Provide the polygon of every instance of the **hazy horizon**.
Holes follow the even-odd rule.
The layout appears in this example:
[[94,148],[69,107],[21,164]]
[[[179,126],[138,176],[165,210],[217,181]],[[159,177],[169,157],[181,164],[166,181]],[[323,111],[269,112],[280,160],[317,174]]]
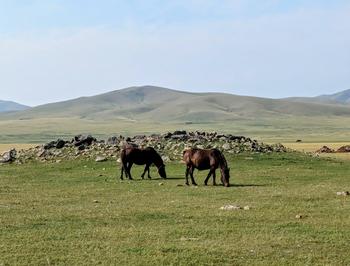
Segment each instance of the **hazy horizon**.
[[[50,101],[42,103],[35,105],[29,105],[25,103],[19,102],[14,101],[10,99],[0,99],[0,101],[4,101],[13,102],[20,104],[26,105],[30,107],[36,107],[42,105],[50,104],[52,103],[63,102],[72,100],[83,97],[91,97],[106,93],[136,87],[145,87],[149,86],[154,87],[160,87],[166,89],[175,90],[184,92],[201,93],[223,93],[236,95],[241,96],[256,97],[270,99],[282,99],[287,98],[300,97],[297,95],[292,95],[281,98],[265,97],[261,96],[251,95],[237,94],[229,92],[213,91],[207,90],[209,91],[193,91],[182,89],[178,89],[163,87],[155,85],[149,84],[145,84],[147,85],[140,85],[130,86],[123,88],[114,89],[103,92],[97,94],[85,95],[81,95],[77,97],[71,98],[62,99],[57,101]],[[321,95],[313,95],[309,97],[323,96]],[[334,93],[340,92],[342,91],[337,91]],[[327,94],[322,94],[325,95]]]
[[210,0],[170,1],[111,1],[43,1],[31,0],[21,3],[5,0],[0,0],[1,7],[0,14],[0,99],[13,101],[32,106],[98,94],[133,86],[152,85],[193,92],[223,92],[241,95],[275,98],[298,96],[314,96],[342,91],[350,88],[350,3],[344,0],[330,1],[292,1],[274,0],[262,1],[252,0],[214,1]]

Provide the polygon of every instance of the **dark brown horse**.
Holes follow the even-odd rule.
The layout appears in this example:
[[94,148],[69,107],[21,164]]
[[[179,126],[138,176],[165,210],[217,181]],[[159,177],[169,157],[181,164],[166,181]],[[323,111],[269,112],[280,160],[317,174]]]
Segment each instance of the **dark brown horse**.
[[161,157],[152,147],[148,147],[144,149],[135,148],[130,146],[125,148],[121,151],[121,161],[122,165],[121,174],[120,178],[123,180],[123,173],[125,170],[125,176],[132,180],[131,173],[131,168],[134,163],[137,165],[146,165],[143,173],[141,176],[144,180],[144,176],[147,170],[148,174],[148,178],[151,178],[150,173],[150,167],[153,163],[158,169],[158,173],[162,178],[166,178],[165,166]]
[[227,162],[223,154],[217,149],[188,149],[183,152],[183,159],[186,164],[186,185],[189,185],[188,179],[188,175],[190,175],[191,179],[193,185],[197,185],[194,179],[193,175],[194,169],[202,170],[206,170],[210,169],[209,173],[205,180],[204,184],[206,185],[211,175],[213,176],[213,185],[216,185],[216,169],[220,167],[221,175],[221,180],[224,186],[229,187],[229,180],[230,176],[229,172],[230,170],[228,167]]

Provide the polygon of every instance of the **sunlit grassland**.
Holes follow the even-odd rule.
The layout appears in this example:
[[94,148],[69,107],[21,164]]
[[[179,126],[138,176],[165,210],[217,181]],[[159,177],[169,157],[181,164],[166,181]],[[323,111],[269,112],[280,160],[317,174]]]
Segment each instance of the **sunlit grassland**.
[[[136,167],[132,170],[136,181],[119,181],[119,166],[114,162],[99,163],[84,161],[74,161],[48,164],[0,165],[0,264],[9,265],[127,265],[267,265],[349,265],[350,204],[349,197],[337,196],[336,191],[350,190],[350,162],[316,158],[297,153],[267,155],[245,154],[237,156],[227,155],[232,175],[230,188],[202,186],[206,172],[194,172],[200,187],[184,186],[184,165],[180,163],[167,164],[168,180],[158,179],[156,172],[152,167],[153,180],[139,180],[143,167]],[[250,210],[223,211],[219,208],[227,203],[243,206],[251,206]],[[302,215],[302,219],[296,219],[295,215]]]
[[14,149],[19,150],[24,149],[28,149],[33,147],[37,145],[35,144],[30,144],[18,143],[20,144],[16,143],[11,143],[13,144],[0,144],[0,154],[4,152],[14,148]]
[[[321,147],[326,146],[334,150],[336,150],[343,146],[348,145],[350,145],[350,141],[348,142],[327,142],[307,143],[302,142],[300,143],[295,143],[297,142],[291,143],[283,143],[285,146],[291,149],[299,151],[306,152],[314,153],[321,148]],[[335,158],[343,160],[350,160],[350,153],[324,153],[322,154],[318,154],[318,156]]]
[[116,119],[105,120],[101,119],[91,120],[78,117],[67,117],[65,118],[47,118],[23,120],[0,120],[0,143],[41,143],[58,138],[70,138],[77,134],[92,134],[100,138],[107,138],[108,136],[121,134],[129,136],[139,134],[163,133],[179,129],[192,130],[215,131],[237,135],[244,135],[261,141],[276,142],[294,142],[298,139],[308,142],[345,142],[350,140],[350,118],[340,117],[291,117],[267,119],[269,118],[246,119],[242,118],[226,121],[200,122],[178,122],[169,120],[169,122],[158,122],[142,120],[138,121]]

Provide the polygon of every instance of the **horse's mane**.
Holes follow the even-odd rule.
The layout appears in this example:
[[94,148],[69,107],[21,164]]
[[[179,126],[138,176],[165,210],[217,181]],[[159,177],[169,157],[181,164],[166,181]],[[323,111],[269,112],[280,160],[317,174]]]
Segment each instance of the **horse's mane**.
[[223,154],[220,150],[214,148],[213,150],[215,150],[219,157],[221,162],[222,162],[224,167],[227,168],[228,168],[228,165],[226,159]]
[[153,151],[156,161],[157,159],[163,166],[164,164],[164,163],[162,158],[158,152],[152,147],[147,147],[143,150],[149,150]]

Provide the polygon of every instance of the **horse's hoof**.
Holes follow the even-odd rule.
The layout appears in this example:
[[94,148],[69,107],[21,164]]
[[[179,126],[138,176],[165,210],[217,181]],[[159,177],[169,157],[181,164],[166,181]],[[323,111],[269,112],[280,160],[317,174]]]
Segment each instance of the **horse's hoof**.
[[207,183],[204,183],[205,186],[207,186]]
[[193,183],[194,186],[199,186],[195,183]]
[[189,186],[189,183],[184,183],[188,186]]

